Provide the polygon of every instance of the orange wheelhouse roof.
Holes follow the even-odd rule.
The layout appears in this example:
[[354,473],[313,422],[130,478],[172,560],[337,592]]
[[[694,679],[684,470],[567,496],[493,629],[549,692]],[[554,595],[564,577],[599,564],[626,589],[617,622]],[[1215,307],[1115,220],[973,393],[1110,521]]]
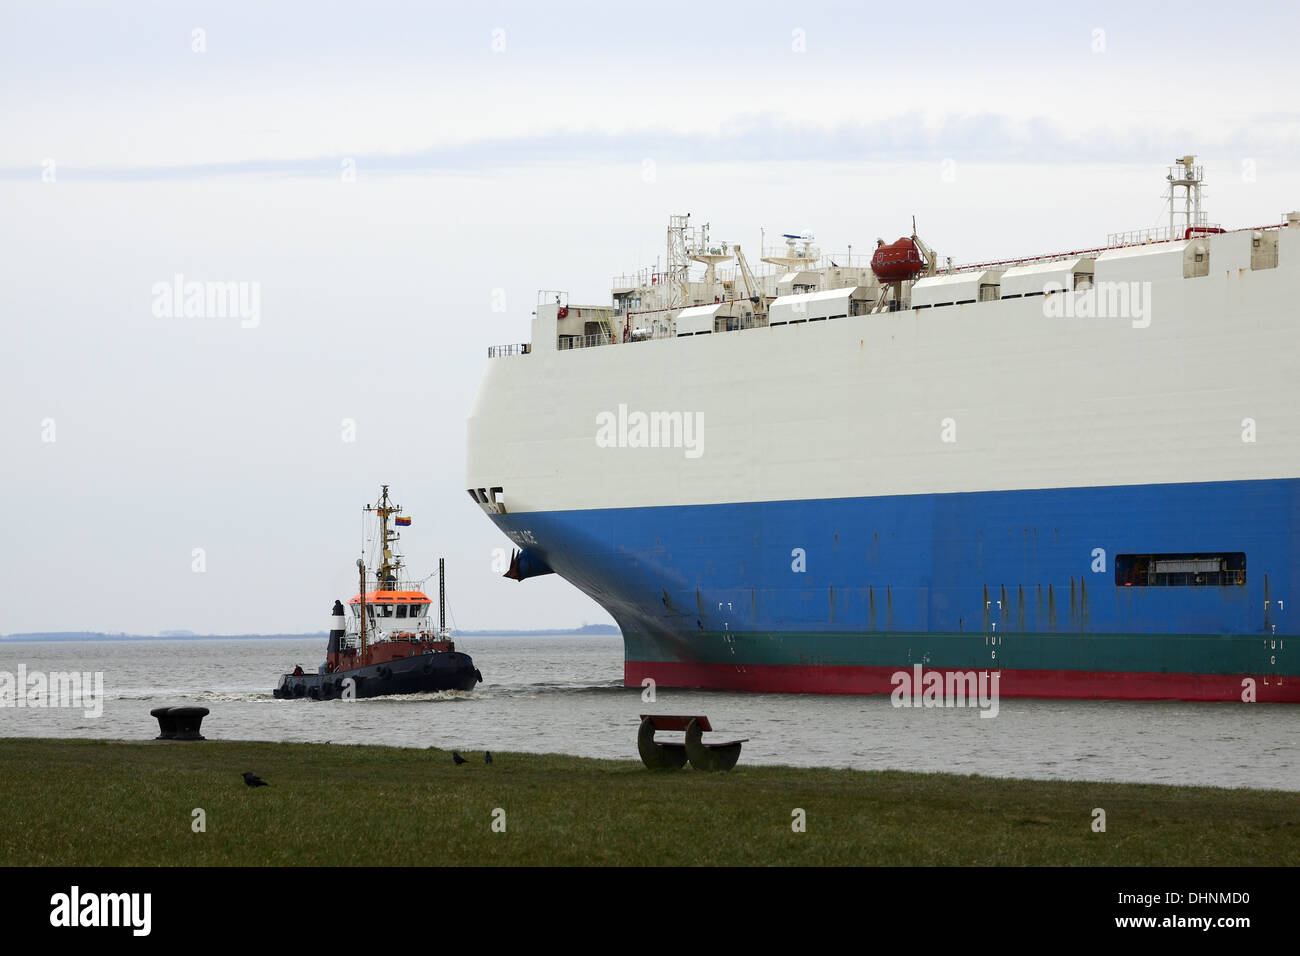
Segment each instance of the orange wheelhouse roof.
[[[365,600],[366,604],[379,603],[430,603],[431,599],[421,591],[374,591],[365,593]],[[348,603],[354,605],[360,603],[360,596],[354,596]]]

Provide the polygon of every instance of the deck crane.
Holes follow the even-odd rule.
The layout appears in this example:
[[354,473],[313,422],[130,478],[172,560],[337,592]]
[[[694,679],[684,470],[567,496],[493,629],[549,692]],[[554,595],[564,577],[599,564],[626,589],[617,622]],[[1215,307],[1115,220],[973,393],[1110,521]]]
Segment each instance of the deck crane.
[[739,244],[733,244],[732,249],[737,262],[744,285],[746,294],[754,308],[755,316],[767,316],[767,302],[763,288],[759,285],[750,269]]
[[937,273],[938,265],[938,258],[934,250],[921,240],[917,234],[915,215],[913,218],[913,231],[911,237],[912,241],[926,262],[926,269],[924,274],[927,276],[933,276]]

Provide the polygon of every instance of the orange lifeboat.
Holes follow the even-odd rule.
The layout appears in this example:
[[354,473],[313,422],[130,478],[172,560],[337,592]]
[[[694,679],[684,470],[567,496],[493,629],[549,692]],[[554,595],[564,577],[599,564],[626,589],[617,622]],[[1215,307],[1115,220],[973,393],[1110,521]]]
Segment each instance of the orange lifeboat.
[[904,237],[891,244],[878,246],[872,258],[871,264],[872,271],[881,282],[897,282],[913,279],[926,269],[925,262],[916,244],[912,239]]

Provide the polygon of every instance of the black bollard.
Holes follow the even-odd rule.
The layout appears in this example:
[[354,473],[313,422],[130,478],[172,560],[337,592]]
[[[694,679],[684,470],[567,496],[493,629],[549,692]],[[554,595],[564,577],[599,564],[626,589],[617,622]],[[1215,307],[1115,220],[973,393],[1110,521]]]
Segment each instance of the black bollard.
[[209,708],[188,706],[171,707],[170,716],[175,721],[176,731],[175,740],[205,740],[200,732],[202,719],[210,713]]
[[203,707],[183,706],[156,708],[150,711],[151,715],[157,718],[160,726],[160,734],[155,740],[205,740],[200,732],[202,719],[210,713],[209,709]]
[[166,740],[175,739],[176,735],[176,724],[171,715],[172,707],[160,707],[150,711],[151,715],[158,719],[160,729],[160,733],[156,740]]

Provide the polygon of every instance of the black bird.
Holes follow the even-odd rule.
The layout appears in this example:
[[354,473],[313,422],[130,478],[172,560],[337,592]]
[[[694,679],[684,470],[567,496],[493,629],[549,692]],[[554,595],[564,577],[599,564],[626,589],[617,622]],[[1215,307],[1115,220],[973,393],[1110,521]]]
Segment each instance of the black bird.
[[490,752],[485,751],[485,764],[492,764],[493,760],[492,756]]
[[269,784],[256,775],[250,772],[244,772],[242,776],[247,787],[254,787],[269,786]]
[[457,752],[453,750],[453,757],[454,763],[458,766],[467,762],[468,761]]

